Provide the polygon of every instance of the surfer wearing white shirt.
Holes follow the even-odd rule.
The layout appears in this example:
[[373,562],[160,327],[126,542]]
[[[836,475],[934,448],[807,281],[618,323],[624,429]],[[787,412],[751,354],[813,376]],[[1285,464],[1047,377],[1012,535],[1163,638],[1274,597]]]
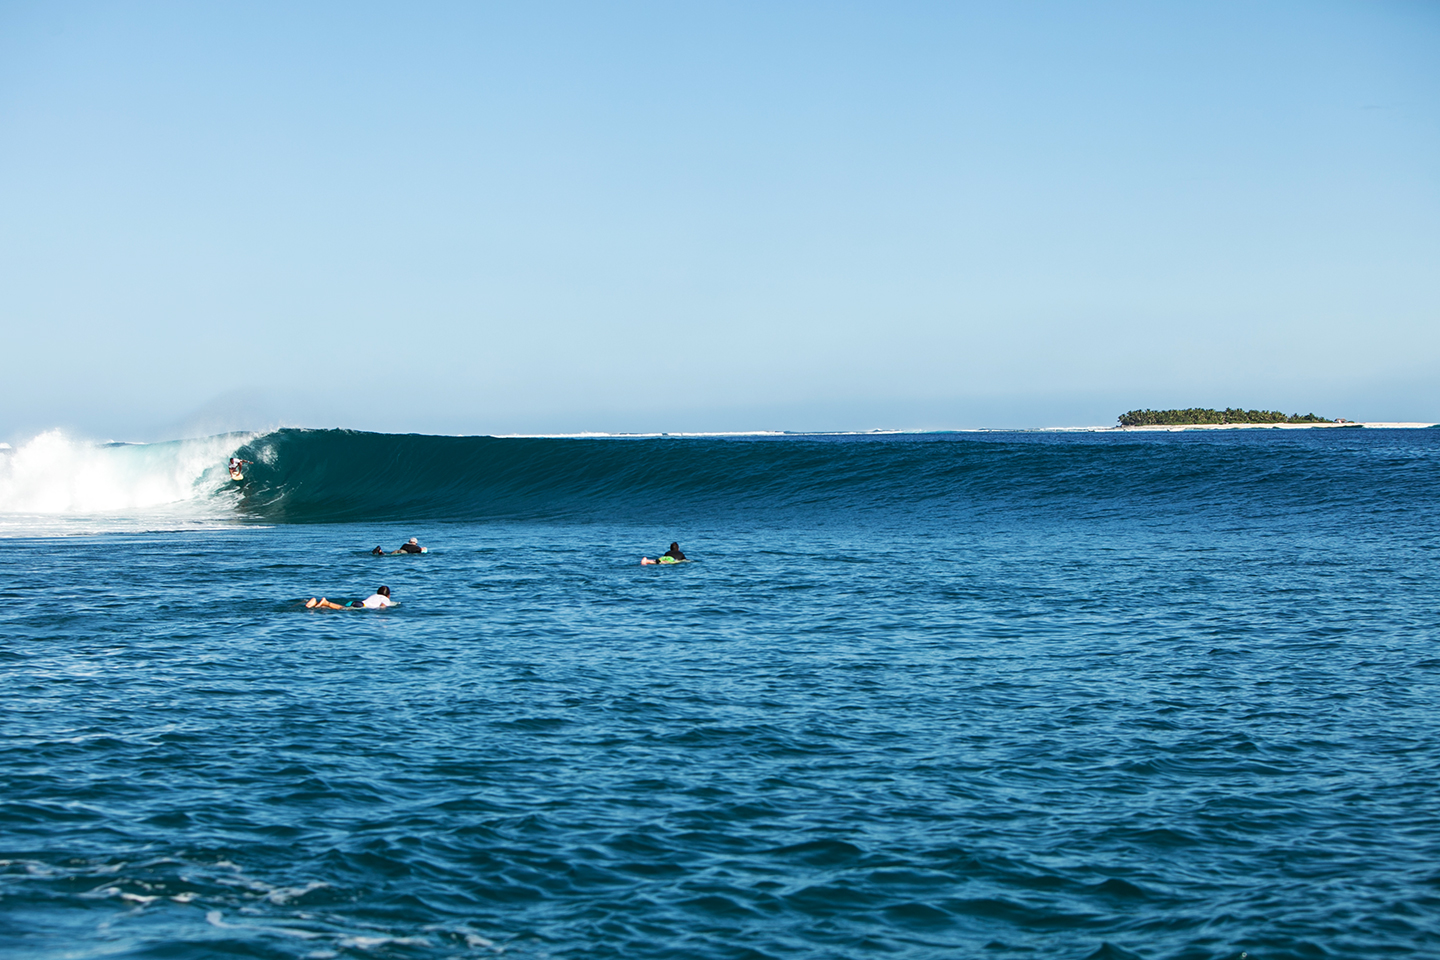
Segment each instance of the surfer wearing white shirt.
[[382,609],[394,605],[390,597],[390,591],[389,587],[383,585],[377,588],[376,592],[364,600],[362,604],[365,609]]
[[322,597],[318,599],[313,597],[304,605],[308,609],[383,609],[395,605],[390,595],[390,587],[382,585],[376,589],[376,592],[362,601],[351,601],[343,604],[334,602]]

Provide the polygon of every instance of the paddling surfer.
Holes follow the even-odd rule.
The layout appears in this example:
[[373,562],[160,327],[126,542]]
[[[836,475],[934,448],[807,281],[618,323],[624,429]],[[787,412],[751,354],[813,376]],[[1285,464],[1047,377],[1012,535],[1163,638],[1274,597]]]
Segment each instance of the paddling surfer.
[[390,587],[382,585],[376,589],[375,593],[363,600],[352,601],[342,604],[333,602],[323,597],[317,599],[313,597],[305,604],[307,609],[382,609],[395,605],[390,596]]
[[400,546],[397,550],[386,553],[381,546],[376,546],[370,553],[375,556],[383,556],[388,555],[393,556],[403,554],[421,554],[426,553],[428,548],[419,545],[417,538],[412,537],[405,543]]
[[641,565],[662,564],[669,564],[681,562],[687,560],[685,554],[681,551],[677,542],[672,542],[669,549],[656,559],[652,560],[647,557],[642,557]]

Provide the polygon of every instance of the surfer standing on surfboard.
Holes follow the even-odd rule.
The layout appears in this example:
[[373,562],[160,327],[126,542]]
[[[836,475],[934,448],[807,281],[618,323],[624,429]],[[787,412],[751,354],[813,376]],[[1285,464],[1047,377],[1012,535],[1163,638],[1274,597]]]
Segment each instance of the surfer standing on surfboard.
[[253,463],[250,461],[234,457],[231,457],[229,461],[229,472],[232,479],[237,480],[243,479],[243,474],[242,469],[243,465]]

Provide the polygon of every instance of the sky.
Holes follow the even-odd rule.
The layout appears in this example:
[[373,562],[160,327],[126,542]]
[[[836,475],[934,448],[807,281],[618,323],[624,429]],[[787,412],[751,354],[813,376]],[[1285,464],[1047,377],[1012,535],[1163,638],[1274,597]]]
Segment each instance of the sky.
[[1106,424],[1133,407],[1245,406],[1364,420],[1440,420],[1440,4],[1421,2],[610,3],[222,4],[0,3],[0,441],[59,427],[90,438],[142,440],[288,425],[449,434],[1026,427]]

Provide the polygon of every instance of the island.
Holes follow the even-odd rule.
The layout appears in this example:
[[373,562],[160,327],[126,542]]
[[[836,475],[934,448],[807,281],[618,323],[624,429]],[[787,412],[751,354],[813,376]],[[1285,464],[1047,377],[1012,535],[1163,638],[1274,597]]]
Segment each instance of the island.
[[1250,424],[1345,424],[1345,420],[1332,420],[1309,413],[1304,415],[1294,414],[1288,415],[1278,411],[1248,410],[1228,408],[1222,411],[1206,408],[1189,408],[1185,409],[1157,410],[1143,409],[1130,411],[1119,416],[1118,421],[1120,427]]

